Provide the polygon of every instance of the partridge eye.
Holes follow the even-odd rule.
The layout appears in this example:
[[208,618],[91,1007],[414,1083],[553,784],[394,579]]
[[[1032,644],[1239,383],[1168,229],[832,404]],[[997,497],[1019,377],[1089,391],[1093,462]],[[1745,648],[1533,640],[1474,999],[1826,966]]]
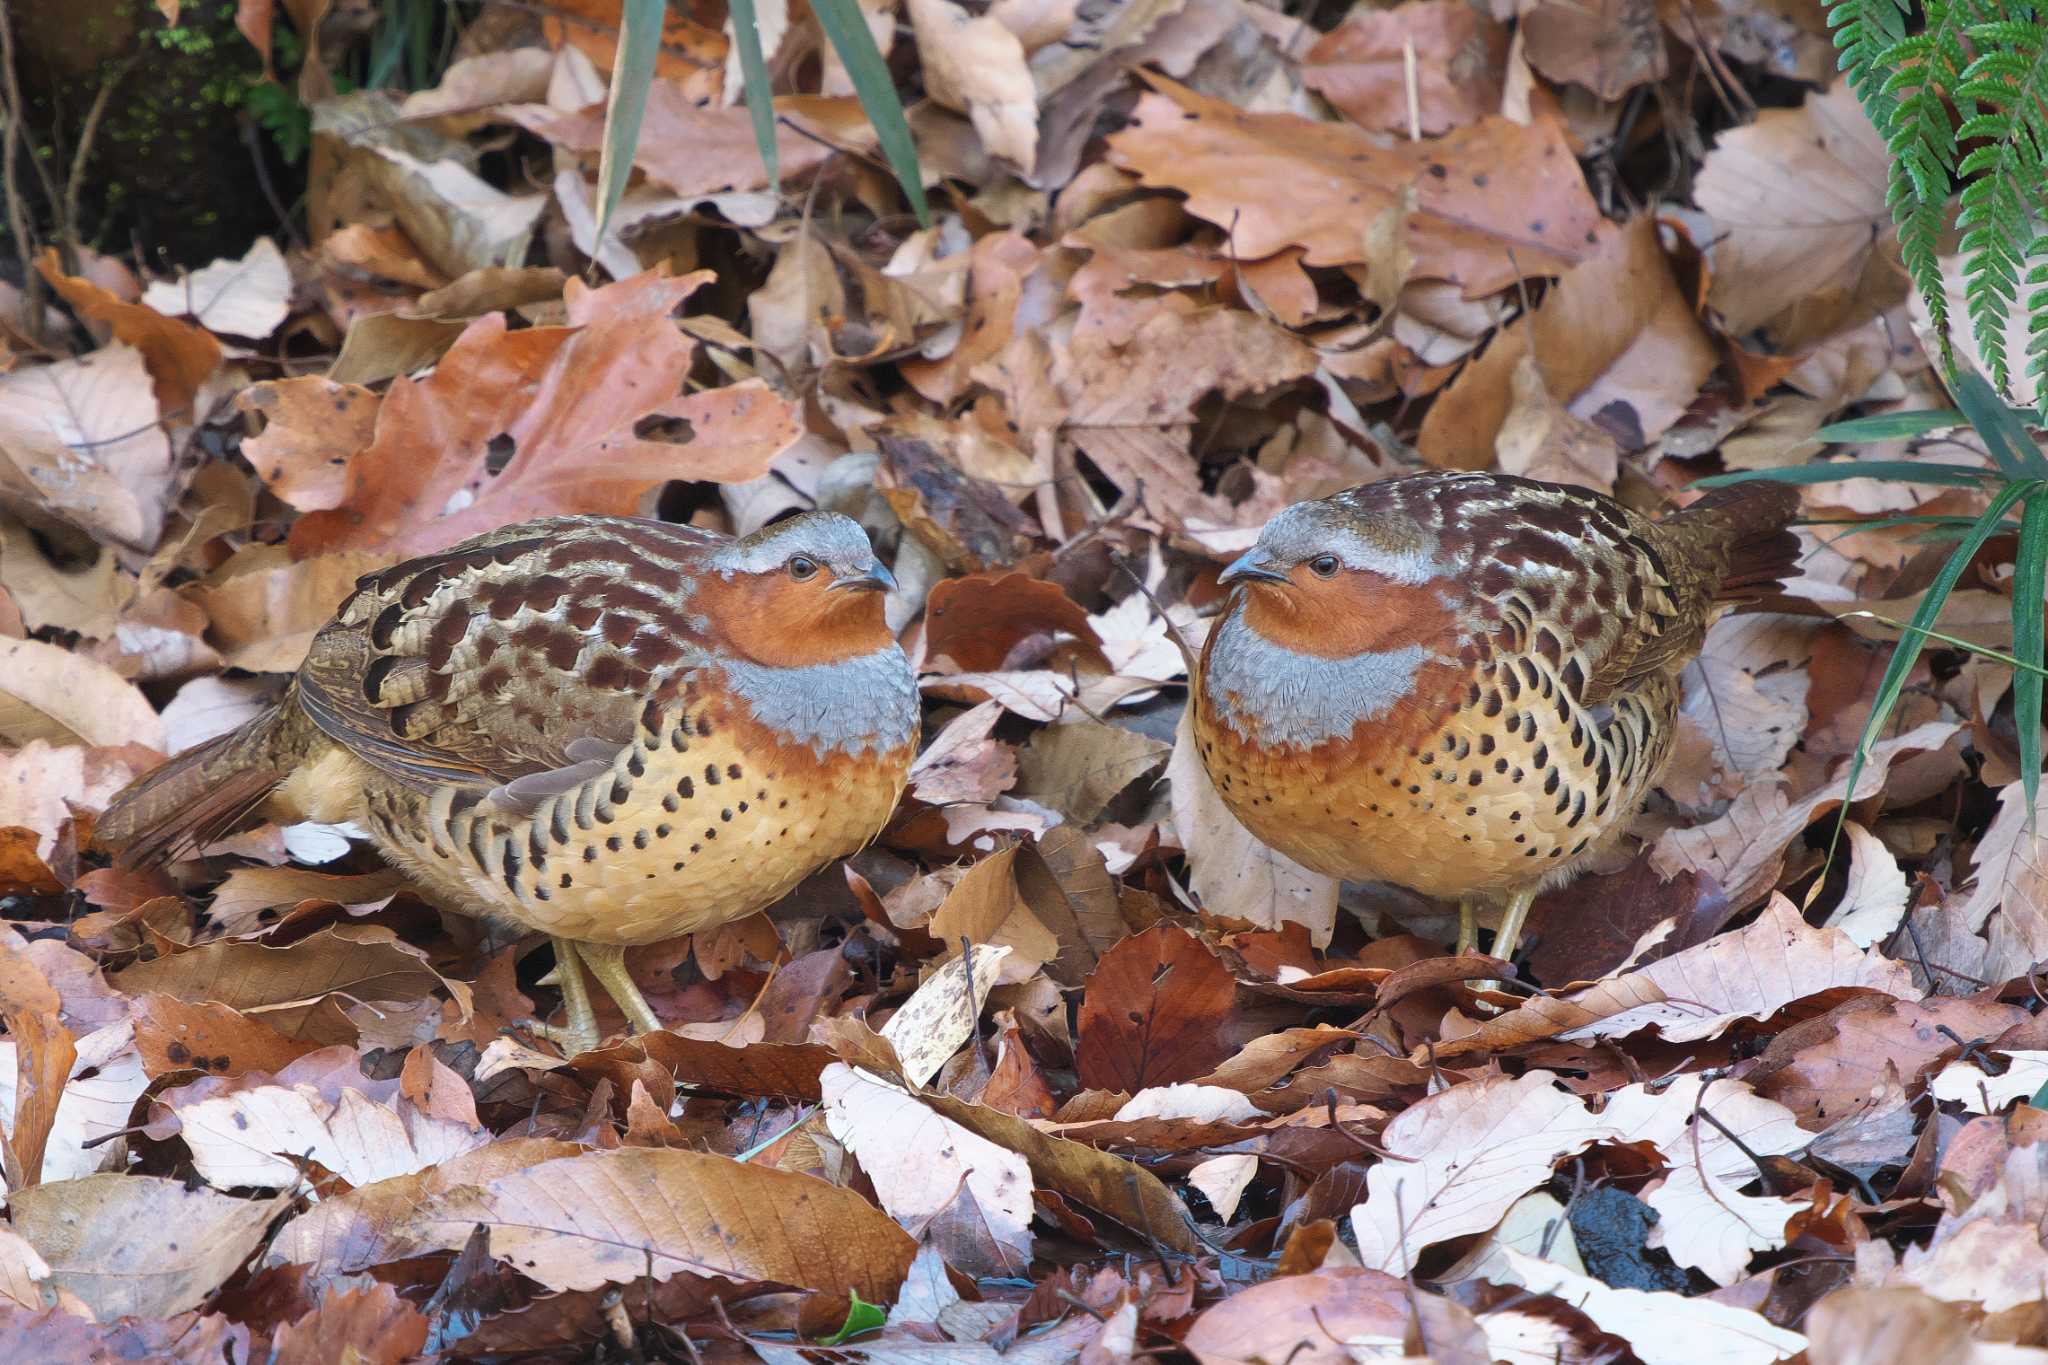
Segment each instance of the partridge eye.
[[792,558],[787,565],[787,571],[794,580],[801,582],[812,578],[819,572],[819,566],[815,561],[807,557],[799,555]]
[[1319,577],[1326,579],[1335,577],[1340,566],[1337,556],[1327,554],[1316,557],[1309,562],[1309,567],[1313,573]]

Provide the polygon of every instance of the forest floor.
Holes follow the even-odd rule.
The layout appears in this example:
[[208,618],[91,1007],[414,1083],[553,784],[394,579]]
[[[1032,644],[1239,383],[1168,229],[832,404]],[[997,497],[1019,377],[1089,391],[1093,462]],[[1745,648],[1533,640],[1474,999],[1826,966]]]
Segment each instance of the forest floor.
[[[1525,0],[1517,14],[1444,0],[1302,18],[1246,0],[876,6],[931,190],[932,226],[918,226],[810,14],[760,2],[779,99],[780,185],[767,183],[715,3],[673,16],[617,233],[597,244],[593,201],[619,4],[484,8],[429,89],[340,93],[319,64],[297,77],[316,129],[293,221],[186,276],[77,247],[0,292],[0,1112],[8,1193],[0,1237],[0,1358],[379,1362],[414,1359],[1351,1362],[2048,1362],[2048,996],[2048,867],[2021,781],[2009,667],[1948,643],[1925,652],[1851,791],[1849,768],[1898,632],[1951,547],[1883,518],[1980,511],[1973,489],[1857,478],[1805,488],[1796,613],[1727,616],[1688,670],[1675,760],[1628,836],[1586,878],[1537,902],[1521,967],[1449,953],[1456,911],[1391,886],[1340,886],[1267,852],[1224,809],[1189,745],[1179,633],[1199,639],[1220,599],[1215,575],[1285,505],[1422,466],[1496,470],[1599,489],[1651,514],[1689,502],[1698,478],[1830,458],[1987,465],[1968,428],[1853,446],[1813,438],[1840,417],[1947,406],[1886,209],[1887,151],[1835,70],[1819,6]],[[737,533],[810,505],[859,516],[902,584],[889,606],[925,695],[925,747],[887,832],[762,916],[632,953],[631,970],[668,1030],[564,1058],[524,1026],[559,1009],[544,938],[509,941],[425,902],[344,828],[260,826],[159,871],[117,869],[90,846],[94,816],[129,779],[265,706],[359,574],[534,514],[645,513]],[[1992,537],[1948,601],[1944,632],[2010,650],[2014,542]]]

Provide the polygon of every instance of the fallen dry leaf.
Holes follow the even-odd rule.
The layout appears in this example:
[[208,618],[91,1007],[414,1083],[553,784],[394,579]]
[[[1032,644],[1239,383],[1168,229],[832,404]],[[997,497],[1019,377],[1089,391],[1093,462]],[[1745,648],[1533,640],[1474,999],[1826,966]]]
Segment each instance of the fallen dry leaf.
[[118,341],[87,356],[0,375],[0,498],[53,515],[114,543],[145,550],[154,546],[161,532],[175,477],[170,440],[159,425],[160,411],[141,350]]
[[[503,315],[490,314],[469,325],[428,380],[397,380],[378,410],[373,442],[348,463],[349,493],[337,507],[303,515],[290,538],[296,557],[373,547],[397,554],[424,552],[525,517],[570,512],[633,514],[645,492],[669,477],[739,481],[756,477],[799,435],[792,407],[757,382],[677,398],[693,346],[666,316],[702,279],[647,276],[578,294],[571,285],[571,326],[508,333]],[[502,435],[511,439],[511,456],[497,473],[490,472],[492,442]],[[603,404],[570,402],[591,390],[608,394]],[[471,501],[443,516],[459,493]]]
[[702,1153],[644,1148],[625,1148],[551,1160],[437,1197],[412,1212],[406,1223],[420,1246],[458,1250],[476,1221],[492,1227],[493,1252],[539,1283],[557,1291],[667,1278],[679,1272],[723,1275],[808,1289],[858,1293],[871,1302],[890,1302],[915,1253],[914,1241],[862,1197],[819,1180]]
[[842,1064],[833,1064],[822,1079],[827,1129],[852,1153],[875,1186],[882,1208],[907,1229],[921,1232],[928,1226],[952,1266],[976,1276],[1017,1276],[1028,1270],[1034,1248],[1030,1225],[1033,1212],[1031,1172],[1025,1159],[929,1111],[910,1092]]
[[78,1296],[98,1317],[162,1317],[196,1308],[236,1272],[261,1243],[269,1223],[287,1206],[288,1199],[246,1200],[157,1176],[107,1173],[10,1192],[9,1205],[14,1227],[49,1266],[49,1283]]
[[1177,928],[1162,925],[1127,939],[1103,955],[1089,978],[1080,1013],[1076,1063],[1083,1085],[1131,1094],[1150,1086],[1199,1077],[1228,1055],[1228,1046],[1218,1034],[1235,995],[1231,974],[1196,938]]
[[1682,1042],[1714,1037],[1741,1019],[1767,1018],[1785,1005],[1832,989],[1871,989],[1902,998],[1912,995],[1911,974],[1903,963],[1858,948],[1839,929],[1811,929],[1786,898],[1778,895],[1752,925],[1564,997],[1538,997],[1467,1034],[1435,1045],[1436,1060],[1496,1050],[1550,1037],[1574,1040],[1622,1037],[1651,1028],[1667,1041]]
[[1406,68],[1412,59],[1417,75],[1412,124],[1420,132],[1433,135],[1499,111],[1499,73],[1507,42],[1505,30],[1481,12],[1452,0],[1409,0],[1393,9],[1355,12],[1317,41],[1301,62],[1303,83],[1326,98],[1356,124],[1378,131],[1409,133],[1412,119]]
[[1847,300],[1869,289],[1865,276],[1896,268],[1885,258],[1891,237],[1886,206],[1887,163],[1883,140],[1846,84],[1838,83],[1831,91],[1810,94],[1801,108],[1764,110],[1752,124],[1722,134],[1701,165],[1694,199],[1716,226],[1709,299],[1732,336],[1760,329],[1783,332],[1779,345],[1787,349],[1803,339],[1796,319],[1787,318],[1814,298]]
[[1231,230],[1234,253],[1255,260],[1299,244],[1310,266],[1364,262],[1362,226],[1412,186],[1417,202],[1406,228],[1416,274],[1455,281],[1469,298],[1490,293],[1530,274],[1557,273],[1591,254],[1601,239],[1598,215],[1579,175],[1569,173],[1570,154],[1556,125],[1544,120],[1528,127],[1490,117],[1428,144],[1383,148],[1360,131],[1285,114],[1248,113],[1155,79],[1160,92],[1141,97],[1130,128],[1110,138],[1113,158],[1151,185],[1186,192],[1190,212]]

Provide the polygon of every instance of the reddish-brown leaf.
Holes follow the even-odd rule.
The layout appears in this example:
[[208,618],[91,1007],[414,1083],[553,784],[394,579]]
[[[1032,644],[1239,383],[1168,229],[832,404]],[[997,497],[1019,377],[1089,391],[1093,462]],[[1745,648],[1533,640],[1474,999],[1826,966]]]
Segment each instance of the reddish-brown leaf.
[[1079,1017],[1078,1072],[1083,1086],[1134,1093],[1149,1086],[1191,1080],[1208,1072],[1234,1051],[1223,1030],[1234,1000],[1235,984],[1228,970],[1195,937],[1173,926],[1160,925],[1125,940],[1104,955],[1089,977]]

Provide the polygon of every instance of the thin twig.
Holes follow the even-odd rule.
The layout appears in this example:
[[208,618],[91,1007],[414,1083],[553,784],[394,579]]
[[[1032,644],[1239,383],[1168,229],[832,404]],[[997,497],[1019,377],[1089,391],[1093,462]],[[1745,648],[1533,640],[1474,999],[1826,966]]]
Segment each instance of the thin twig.
[[970,1013],[970,1032],[978,1055],[982,1061],[987,1075],[993,1077],[995,1062],[980,1026],[980,1005],[975,995],[973,975],[972,939],[964,934],[961,939],[966,995]]
[[78,273],[79,219],[79,202],[87,165],[98,130],[114,91],[139,61],[139,52],[130,54],[101,84],[81,126],[63,198],[61,214],[55,226],[60,258],[66,273]]
[[4,136],[4,153],[0,153],[0,190],[6,197],[9,230],[24,267],[25,305],[23,323],[30,340],[40,347],[43,343],[44,281],[32,263],[36,252],[36,239],[20,189],[17,172],[19,147],[25,136],[25,107],[18,83],[12,31],[12,16],[8,0],[0,0],[0,91],[4,91],[6,128]]

